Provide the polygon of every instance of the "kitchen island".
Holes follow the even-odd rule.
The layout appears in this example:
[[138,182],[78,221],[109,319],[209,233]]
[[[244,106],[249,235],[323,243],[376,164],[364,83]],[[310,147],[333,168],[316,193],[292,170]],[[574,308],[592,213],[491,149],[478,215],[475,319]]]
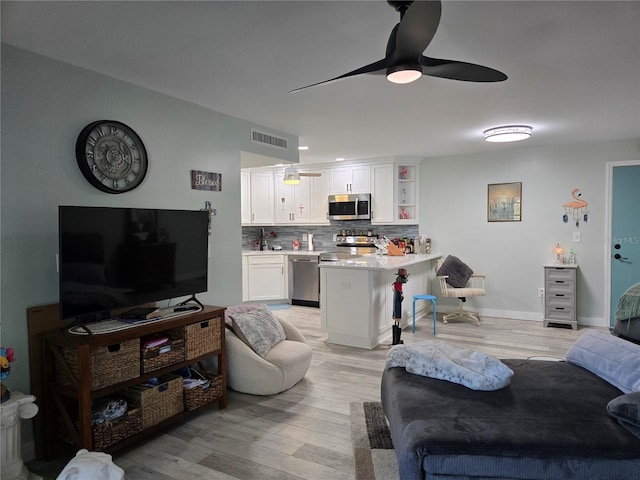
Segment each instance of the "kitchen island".
[[[442,254],[410,254],[403,256],[381,256],[372,254],[347,260],[320,263],[320,292],[321,328],[328,333],[327,341],[331,343],[370,349],[385,343],[391,344],[393,317],[393,285],[399,268],[406,268],[409,274],[408,282],[403,285],[404,300],[402,304],[402,318],[399,322],[403,328],[412,322],[412,297],[416,294],[430,294],[432,281],[435,276],[434,261],[441,258]],[[431,310],[431,302],[416,302],[416,318],[421,317]]]

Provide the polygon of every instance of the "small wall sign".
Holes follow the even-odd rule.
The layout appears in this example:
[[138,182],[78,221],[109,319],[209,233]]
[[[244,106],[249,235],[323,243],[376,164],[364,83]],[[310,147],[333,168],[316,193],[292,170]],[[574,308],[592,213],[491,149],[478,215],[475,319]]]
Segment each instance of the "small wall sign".
[[221,174],[219,173],[191,170],[191,188],[197,190],[221,191]]

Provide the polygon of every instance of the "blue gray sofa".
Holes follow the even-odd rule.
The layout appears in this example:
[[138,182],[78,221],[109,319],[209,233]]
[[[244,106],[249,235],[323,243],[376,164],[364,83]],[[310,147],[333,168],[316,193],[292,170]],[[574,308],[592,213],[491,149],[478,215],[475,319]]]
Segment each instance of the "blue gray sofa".
[[[508,386],[495,391],[478,391],[448,381],[410,373],[401,367],[387,368],[383,373],[381,389],[383,407],[389,423],[401,480],[420,480],[443,479],[451,480],[506,479],[550,480],[585,479],[631,480],[640,478],[640,429],[637,425],[640,393],[629,393],[640,389],[640,346],[602,332],[591,335],[583,334],[567,355],[567,361],[556,362],[539,360],[502,360],[514,373]],[[631,411],[635,426],[613,417],[610,405],[625,397],[632,399],[635,405],[626,405],[623,413]],[[605,353],[592,350],[592,343],[605,345]],[[615,343],[623,342],[634,347],[626,350]]]

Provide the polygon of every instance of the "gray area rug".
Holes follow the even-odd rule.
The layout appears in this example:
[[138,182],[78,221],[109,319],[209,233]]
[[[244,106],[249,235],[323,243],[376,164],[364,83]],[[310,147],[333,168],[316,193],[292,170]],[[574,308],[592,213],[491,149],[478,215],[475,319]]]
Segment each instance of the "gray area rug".
[[356,480],[399,480],[397,462],[386,419],[380,402],[352,402],[350,406],[350,418],[352,442],[354,453]]

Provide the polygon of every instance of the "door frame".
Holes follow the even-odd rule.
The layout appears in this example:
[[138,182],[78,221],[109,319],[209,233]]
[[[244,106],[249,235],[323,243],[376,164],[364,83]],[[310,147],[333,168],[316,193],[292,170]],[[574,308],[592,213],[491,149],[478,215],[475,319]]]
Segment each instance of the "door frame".
[[604,314],[603,316],[604,326],[609,327],[610,323],[609,314],[611,310],[611,262],[612,234],[613,180],[613,172],[615,167],[634,166],[640,166],[640,159],[636,160],[607,162],[606,167],[606,188],[605,211],[605,229],[606,227],[604,246],[604,270],[605,274],[604,295]]

